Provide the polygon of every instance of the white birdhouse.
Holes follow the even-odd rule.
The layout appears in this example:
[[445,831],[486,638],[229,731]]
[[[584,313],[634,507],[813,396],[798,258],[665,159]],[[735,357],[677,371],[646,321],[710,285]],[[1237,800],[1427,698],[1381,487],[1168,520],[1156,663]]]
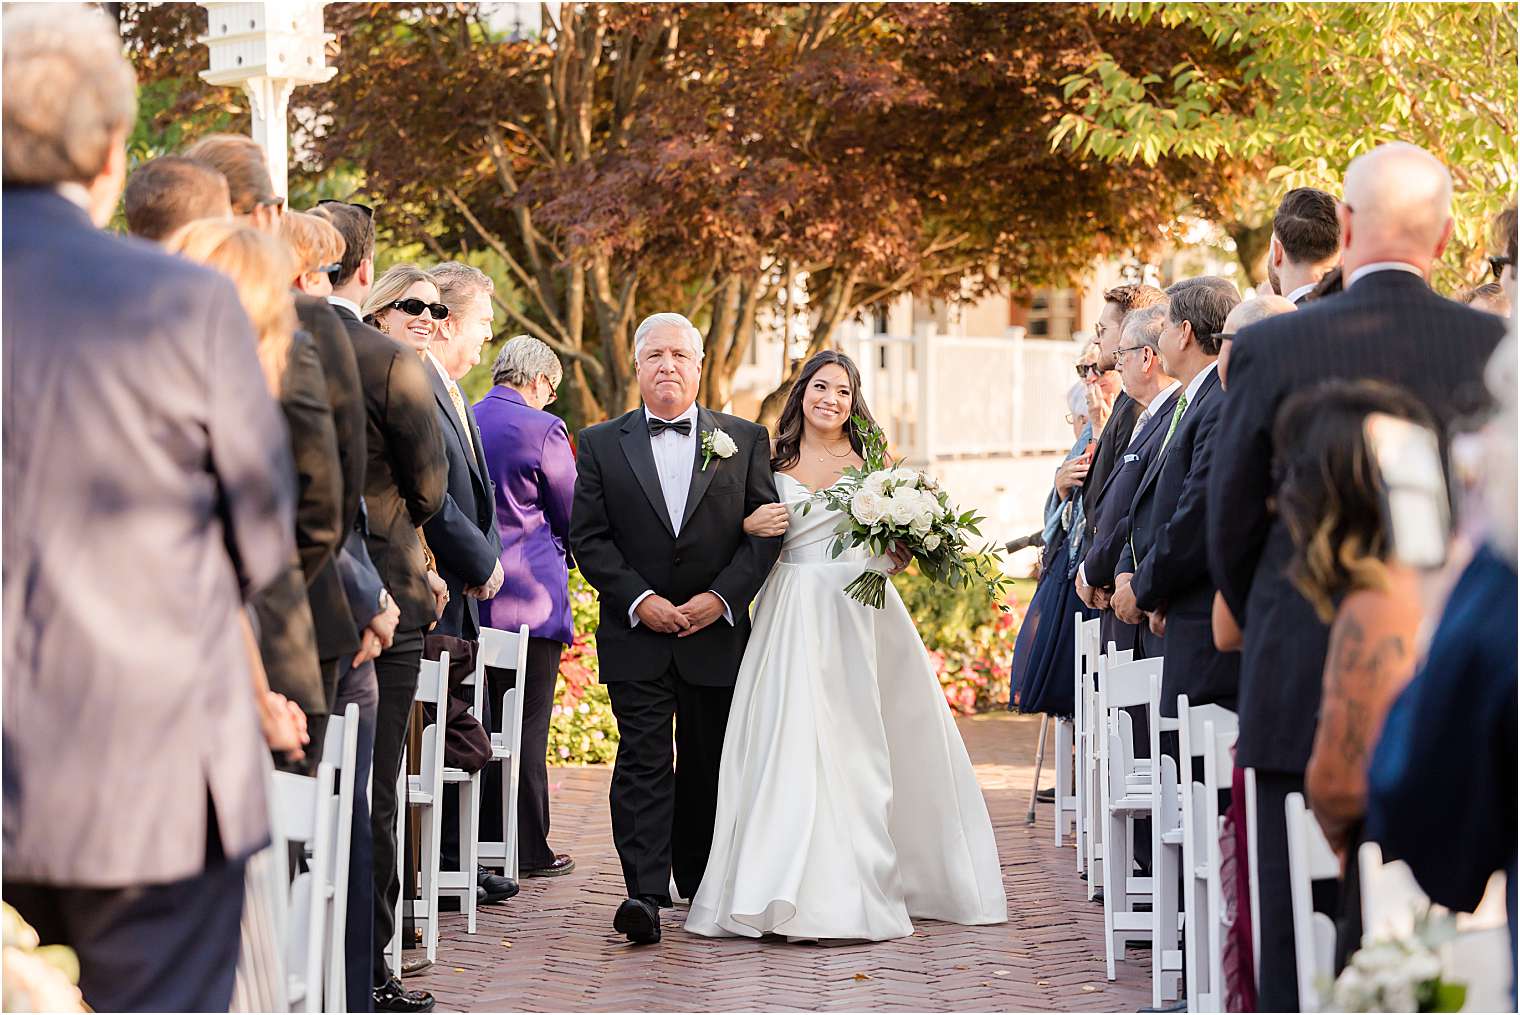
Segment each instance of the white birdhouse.
[[289,80],[294,84],[321,83],[331,78],[336,70],[325,65],[325,43],[334,37],[324,31],[321,0],[272,0],[266,3],[204,3],[208,13],[208,33],[200,39],[210,50],[210,69],[201,75],[209,84],[236,85],[260,75]]
[[210,50],[210,69],[201,73],[202,79],[213,85],[243,87],[249,96],[252,115],[252,136],[264,148],[275,189],[282,196],[287,193],[288,153],[287,115],[290,96],[296,86],[328,81],[337,71],[325,62],[325,46],[334,36],[324,31],[323,14],[324,0],[270,0],[266,2],[216,2],[200,4],[208,11],[208,33],[200,39]]

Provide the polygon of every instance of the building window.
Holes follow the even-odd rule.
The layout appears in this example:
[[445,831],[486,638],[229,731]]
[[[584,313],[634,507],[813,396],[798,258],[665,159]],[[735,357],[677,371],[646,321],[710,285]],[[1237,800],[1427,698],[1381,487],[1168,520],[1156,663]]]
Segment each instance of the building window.
[[1081,329],[1080,304],[1077,291],[1070,289],[1040,289],[1028,294],[1027,312],[1021,315],[1025,320],[1016,323],[1023,323],[1030,337],[1055,340],[1070,340],[1075,332]]
[[886,305],[878,305],[871,308],[872,324],[872,333],[880,335],[889,334],[889,314]]

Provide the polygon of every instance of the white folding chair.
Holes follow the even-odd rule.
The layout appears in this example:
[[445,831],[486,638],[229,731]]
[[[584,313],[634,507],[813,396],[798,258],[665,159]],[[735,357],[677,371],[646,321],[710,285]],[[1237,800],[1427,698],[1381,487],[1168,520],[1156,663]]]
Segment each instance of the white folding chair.
[[406,899],[405,882],[405,846],[408,809],[408,752],[403,742],[396,791],[397,809],[395,827],[398,878],[401,889],[398,893],[393,913],[393,932],[389,943],[386,948],[386,955],[393,977],[399,980],[402,972],[402,949],[403,911]]
[[336,800],[334,795],[335,771],[331,763],[321,763],[315,778],[277,771],[270,776],[274,810],[278,815],[278,839],[304,843],[309,853],[309,868],[291,882],[284,944],[289,1003],[294,1011],[319,1012],[323,1010],[324,961],[328,951],[329,916],[335,887],[332,882],[332,856],[335,849]]
[[337,766],[335,826],[335,846],[332,868],[334,889],[330,913],[332,932],[330,936],[331,945],[327,959],[326,991],[329,1012],[346,1013],[346,920],[351,852],[359,717],[357,704],[350,703],[342,716],[332,716],[327,727],[323,758]]
[[[1232,771],[1230,755],[1238,727],[1236,714],[1216,704],[1191,705],[1187,695],[1178,695],[1178,724],[1180,768],[1181,842],[1183,873],[1183,950],[1189,1011],[1218,1011],[1222,1005],[1221,985],[1212,978],[1214,968],[1222,966],[1222,957],[1216,959],[1215,951],[1222,951],[1222,913],[1211,905],[1211,899],[1222,899],[1222,873],[1220,868],[1218,796],[1224,776]],[[1204,760],[1204,781],[1199,782],[1194,776],[1194,758]]]
[[1100,621],[1096,619],[1083,623],[1081,630],[1084,647],[1084,672],[1078,705],[1083,713],[1084,744],[1083,749],[1083,767],[1079,775],[1084,799],[1081,819],[1085,833],[1082,855],[1082,873],[1086,873],[1088,900],[1094,900],[1103,883],[1102,864],[1103,825],[1100,775],[1101,745],[1103,738],[1103,726],[1098,709],[1098,673],[1102,654]]
[[[405,774],[407,807],[420,811],[418,898],[407,899],[413,922],[423,928],[426,958],[436,962],[439,929],[438,912],[442,808],[441,804],[444,768],[443,753],[447,713],[449,656],[445,651],[437,661],[423,660],[420,666],[416,702],[435,705],[435,721],[424,726],[420,743],[419,774]],[[398,849],[398,870],[402,865],[405,849]]]
[[1116,979],[1115,962],[1123,957],[1127,942],[1151,939],[1151,914],[1139,911],[1135,904],[1152,896],[1153,879],[1133,874],[1133,824],[1136,818],[1150,817],[1155,805],[1149,783],[1149,765],[1142,771],[1136,760],[1131,719],[1124,707],[1146,706],[1158,691],[1161,674],[1161,659],[1149,659],[1111,664],[1106,660],[1100,661],[1099,690],[1100,754],[1104,840],[1102,853],[1106,963],[1108,980]]
[[[438,884],[439,898],[456,898],[466,916],[466,933],[475,934],[477,921],[477,870],[479,854],[478,830],[481,799],[481,772],[466,772],[458,767],[446,766],[441,770],[444,787],[457,786],[458,800],[457,814],[459,853],[459,870],[440,870]],[[485,670],[477,652],[476,665],[464,684],[472,690],[470,713],[478,719],[483,715]]]
[[1260,987],[1261,953],[1260,922],[1261,917],[1257,804],[1255,768],[1248,767],[1243,770],[1243,779],[1247,832],[1247,853],[1249,893],[1251,912],[1253,970],[1258,992]]
[[1312,885],[1315,880],[1340,879],[1340,863],[1329,845],[1317,820],[1308,809],[1302,794],[1292,793],[1287,796],[1285,803],[1290,875],[1290,898],[1292,904],[1296,970],[1300,1007],[1305,1012],[1322,1011],[1328,998],[1322,996],[1320,988],[1334,976],[1335,927],[1331,917],[1313,910]]
[[1073,829],[1076,848],[1076,865],[1079,874],[1086,874],[1088,866],[1088,841],[1090,834],[1088,806],[1089,758],[1092,743],[1087,696],[1092,681],[1087,676],[1095,668],[1098,648],[1098,620],[1084,621],[1079,611],[1075,616],[1074,637],[1074,680],[1072,748],[1073,752]]
[[500,733],[492,733],[492,764],[501,764],[501,840],[480,840],[478,846],[479,862],[489,865],[500,861],[506,877],[519,878],[518,835],[518,800],[520,789],[520,775],[524,688],[530,629],[524,624],[515,633],[486,627],[481,628],[477,652],[478,680],[484,685],[486,666],[510,670],[515,674],[514,687],[504,692],[500,705]]
[[1148,709],[1150,759],[1149,786],[1154,807],[1151,823],[1152,884],[1151,943],[1153,1006],[1157,1008],[1179,996],[1183,971],[1183,953],[1181,947],[1179,885],[1183,871],[1182,789],[1184,782],[1179,773],[1177,760],[1162,754],[1161,735],[1179,730],[1180,720],[1161,715],[1161,682],[1158,678]]

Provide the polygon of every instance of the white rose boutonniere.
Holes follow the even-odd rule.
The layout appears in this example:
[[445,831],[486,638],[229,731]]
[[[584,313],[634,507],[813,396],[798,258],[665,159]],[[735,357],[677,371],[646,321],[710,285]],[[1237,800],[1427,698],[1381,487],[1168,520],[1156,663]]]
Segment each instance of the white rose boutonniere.
[[701,444],[704,455],[701,471],[705,471],[714,457],[721,459],[727,459],[733,456],[738,450],[735,442],[723,429],[716,429],[702,433]]

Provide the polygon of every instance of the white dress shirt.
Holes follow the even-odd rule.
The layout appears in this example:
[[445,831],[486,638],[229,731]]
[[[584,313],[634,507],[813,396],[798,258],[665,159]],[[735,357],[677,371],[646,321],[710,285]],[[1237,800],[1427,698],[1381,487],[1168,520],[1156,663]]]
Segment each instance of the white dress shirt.
[[1301,298],[1313,291],[1318,282],[1312,282],[1301,286],[1286,295],[1286,299],[1296,305]]
[[1345,282],[1345,288],[1349,289],[1360,279],[1375,272],[1393,270],[1406,272],[1424,279],[1425,273],[1415,265],[1398,261],[1381,261],[1367,264],[1360,267],[1351,273]]
[[1187,405],[1191,407],[1201,387],[1217,366],[1217,360],[1213,360],[1190,381],[1183,394],[1187,401]]
[[363,313],[361,307],[345,297],[334,295],[329,295],[327,299],[330,305],[343,308],[353,314],[356,319],[363,320]]
[[[687,436],[673,430],[666,430],[657,436],[651,436],[650,445],[667,512],[674,532],[679,537],[687,504],[697,452],[698,432],[697,407],[694,403],[684,414],[665,422],[691,421],[691,430]],[[654,594],[654,590],[647,590],[636,598],[629,610],[630,627],[637,627],[641,623],[635,611],[645,599]],[[726,601],[718,596],[724,607],[724,617],[732,626],[733,620]],[[661,419],[645,407],[646,421]]]

